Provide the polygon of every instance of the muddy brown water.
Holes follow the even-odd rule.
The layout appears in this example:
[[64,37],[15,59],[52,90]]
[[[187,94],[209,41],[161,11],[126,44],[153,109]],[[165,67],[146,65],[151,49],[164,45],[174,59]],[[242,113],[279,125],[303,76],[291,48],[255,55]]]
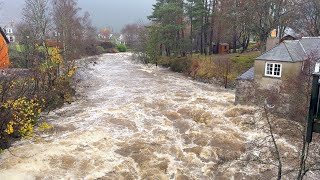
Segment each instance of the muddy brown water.
[[264,135],[259,129],[252,128],[250,123],[254,118],[255,110],[251,107],[234,106],[234,92],[213,85],[196,82],[180,74],[171,72],[167,69],[144,66],[130,62],[130,54],[117,54],[115,55],[104,55],[97,61],[97,65],[92,64],[77,75],[83,80],[77,88],[78,99],[73,103],[55,111],[43,118],[55,127],[47,134],[43,134],[42,142],[21,141],[16,143],[10,150],[11,154],[7,150],[0,155],[0,179],[175,179],[179,180],[198,179],[270,179],[273,175],[269,167],[246,166],[239,160],[246,152],[246,143],[254,138]]

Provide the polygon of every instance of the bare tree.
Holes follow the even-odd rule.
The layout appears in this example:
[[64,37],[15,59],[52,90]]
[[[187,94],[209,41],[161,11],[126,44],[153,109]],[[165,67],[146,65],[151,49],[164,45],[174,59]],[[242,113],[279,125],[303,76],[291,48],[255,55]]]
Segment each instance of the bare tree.
[[144,25],[136,23],[134,24],[129,24],[124,27],[121,32],[124,36],[125,41],[126,43],[130,48],[137,49],[139,45],[139,38],[141,34],[139,33],[144,32],[145,32],[145,28]]
[[82,47],[83,51],[82,51],[81,55],[94,55],[97,53],[95,53],[97,41],[97,30],[92,24],[91,17],[90,19],[90,14],[87,12],[85,12],[83,18],[82,16],[81,22],[83,29],[83,37]]
[[320,1],[318,0],[302,0],[296,2],[296,11],[298,15],[295,22],[297,27],[299,26],[299,30],[302,26],[302,33],[303,33],[310,36],[319,36],[320,34]]
[[251,19],[249,27],[250,27],[252,33],[254,33],[259,39],[261,43],[261,50],[263,53],[266,49],[266,45],[267,39],[270,33],[274,29],[283,29],[282,26],[284,26],[287,21],[286,18],[289,17],[289,13],[292,12],[290,5],[290,0],[249,0],[244,2],[246,7],[245,10],[248,11],[248,15]]
[[46,38],[46,34],[47,35],[50,23],[49,9],[48,4],[49,6],[49,0],[25,0],[25,6],[22,13],[23,15],[23,22],[27,25],[28,25],[30,29],[32,34],[29,35],[36,38],[36,40],[41,40],[43,43]]
[[52,0],[53,9],[53,13],[52,13],[55,29],[57,33],[58,37],[57,36],[58,41],[62,43],[64,48],[63,52],[63,56],[65,63],[66,71],[69,71],[72,66],[74,66],[75,59],[79,57],[81,50],[80,50],[82,45],[81,42],[83,35],[83,28],[81,23],[82,17],[79,16],[80,9],[77,5],[77,0]]

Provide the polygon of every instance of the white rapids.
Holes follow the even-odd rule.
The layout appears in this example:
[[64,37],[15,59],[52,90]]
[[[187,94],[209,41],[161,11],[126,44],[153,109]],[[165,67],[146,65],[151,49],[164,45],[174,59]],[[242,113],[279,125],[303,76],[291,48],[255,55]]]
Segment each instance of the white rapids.
[[43,135],[42,141],[24,141],[18,142],[10,149],[0,155],[0,180],[11,179],[176,179],[180,180],[195,179],[258,179],[263,178],[268,179],[272,174],[267,167],[244,167],[238,159],[247,152],[246,142],[263,135],[260,129],[250,127],[250,122],[254,122],[255,112],[253,107],[234,106],[234,92],[213,85],[197,82],[180,74],[171,72],[167,69],[146,66],[133,63],[130,59],[130,54],[116,54],[112,55],[104,55],[97,60],[97,64],[91,64],[89,68],[83,68],[78,75],[82,80],[77,88],[78,98],[75,102],[60,109],[54,111],[45,116],[46,121],[54,126],[53,130]]

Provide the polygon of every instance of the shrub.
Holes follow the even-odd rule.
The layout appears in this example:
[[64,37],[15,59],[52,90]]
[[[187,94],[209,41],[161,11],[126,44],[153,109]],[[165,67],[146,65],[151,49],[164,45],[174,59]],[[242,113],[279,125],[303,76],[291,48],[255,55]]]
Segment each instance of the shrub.
[[100,43],[100,46],[104,48],[105,49],[111,49],[116,47],[116,45],[114,43],[110,42],[104,42]]
[[144,64],[148,64],[150,60],[148,56],[144,53],[135,52],[134,54],[133,52],[132,59],[134,61],[139,62]]
[[[40,126],[38,122],[38,115],[41,113],[42,109],[50,110],[60,106],[65,102],[71,102],[71,98],[74,93],[74,90],[71,86],[71,81],[72,77],[75,73],[77,66],[73,66],[70,64],[65,63],[57,48],[53,48],[46,58],[46,61],[35,61],[36,68],[26,70],[16,69],[8,69],[8,75],[0,77],[0,150],[8,147],[14,138],[26,138],[37,137],[34,132],[34,128]],[[46,55],[38,51],[37,57],[41,58]],[[44,98],[46,102],[42,101]]]
[[100,46],[96,46],[96,48],[97,54],[101,54],[105,52],[105,51],[104,47]]
[[8,117],[4,120],[7,120],[6,125],[4,132],[5,133],[1,133],[2,138],[6,136],[9,136],[15,134],[15,136],[20,136],[24,138],[32,137],[34,130],[33,130],[35,125],[37,124],[38,116],[41,112],[43,108],[41,104],[43,104],[44,100],[39,101],[39,100],[35,98],[33,99],[27,99],[26,97],[22,97],[15,100],[10,100],[3,104],[2,107],[6,113]]
[[107,49],[106,52],[109,53],[118,53],[119,51],[117,49],[113,48],[111,49]]
[[118,44],[117,46],[117,50],[120,52],[127,52],[127,48],[126,45],[122,44]]
[[170,67],[172,60],[171,58],[166,56],[163,56],[159,58],[158,63],[160,65],[166,67]]
[[198,78],[209,79],[213,78],[216,74],[216,64],[210,60],[206,60],[196,59],[192,61],[191,70],[191,75],[193,75],[193,77]]
[[20,46],[16,46],[10,45],[9,48],[9,53],[11,65],[11,67],[18,68],[24,68],[28,67],[29,64],[30,66],[30,62],[27,61],[26,54],[24,51],[21,51],[22,48]]
[[176,57],[178,58],[173,58],[170,64],[170,67],[172,71],[178,72],[182,73],[183,72],[187,73],[189,70],[191,66],[191,60],[186,57]]

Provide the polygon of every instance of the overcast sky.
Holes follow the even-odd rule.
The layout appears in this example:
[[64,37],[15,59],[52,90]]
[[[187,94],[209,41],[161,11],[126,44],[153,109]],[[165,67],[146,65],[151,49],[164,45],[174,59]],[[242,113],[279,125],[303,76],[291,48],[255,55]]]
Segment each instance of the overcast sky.
[[[93,22],[93,24],[99,28],[106,27],[112,27],[116,31],[120,31],[123,26],[127,24],[142,21],[147,22],[147,16],[151,14],[152,10],[152,6],[155,2],[155,0],[78,0],[79,6],[83,12],[88,11],[91,15]],[[0,9],[0,25],[6,24],[13,20],[16,22],[18,22],[21,16],[21,11],[24,4],[24,0],[2,0],[4,3]]]

